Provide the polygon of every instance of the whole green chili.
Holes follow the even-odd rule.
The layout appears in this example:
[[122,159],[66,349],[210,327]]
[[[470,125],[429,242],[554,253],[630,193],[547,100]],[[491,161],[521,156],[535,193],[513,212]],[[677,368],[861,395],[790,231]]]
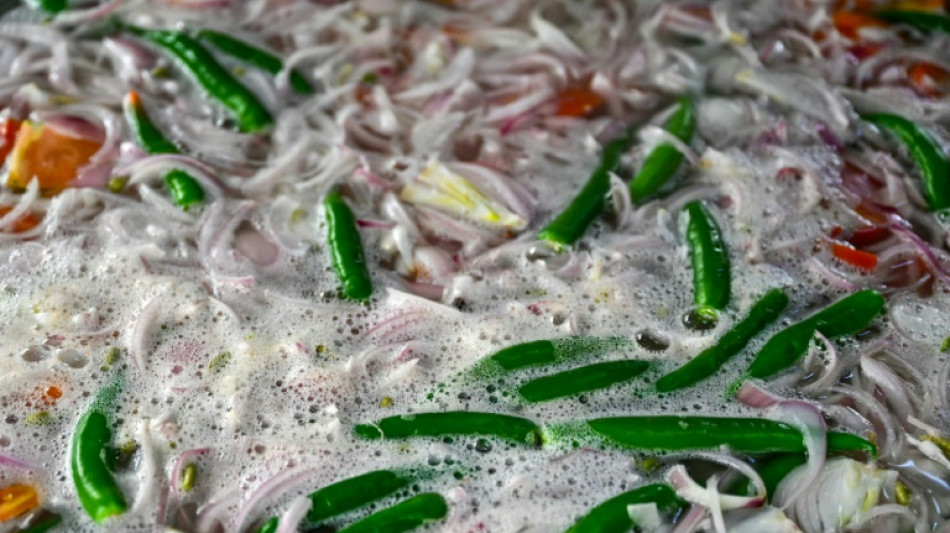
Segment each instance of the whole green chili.
[[[768,419],[689,416],[633,416],[596,419],[586,422],[590,429],[617,445],[631,449],[672,451],[685,450],[716,449],[725,446],[734,451],[749,453],[788,452],[807,452],[801,431],[790,425]],[[862,437],[846,433],[830,432],[826,435],[828,452],[858,451],[876,455],[876,446]]]
[[371,515],[342,529],[337,533],[401,533],[413,530],[430,522],[442,519],[448,514],[448,507],[443,497],[435,493],[422,493]]
[[941,13],[907,10],[894,9],[877,11],[874,14],[878,17],[889,22],[904,23],[922,30],[931,31],[937,31],[950,34],[950,17]]
[[864,120],[890,132],[904,144],[918,168],[922,177],[923,191],[930,211],[937,211],[950,207],[950,163],[945,153],[931,133],[924,128],[905,118],[896,115],[883,113],[862,115]]
[[[137,141],[148,154],[180,154],[178,147],[164,136],[151,120],[144,108],[138,95],[135,91],[129,91],[124,103],[126,119],[130,126]],[[204,191],[195,179],[184,171],[177,169],[166,173],[164,180],[175,203],[183,208],[204,201]]]
[[[204,29],[198,32],[199,37],[211,43],[219,50],[229,55],[276,76],[283,70],[284,66],[283,62],[278,56],[256,46],[223,33],[208,29]],[[291,70],[289,76],[290,85],[297,92],[304,95],[312,94],[313,89],[310,83],[296,70]]]
[[87,412],[80,418],[75,430],[70,451],[70,466],[77,495],[83,508],[95,522],[101,523],[110,517],[124,513],[127,507],[125,498],[108,467],[105,457],[108,453],[112,435],[110,421],[106,414],[114,402],[118,391],[119,381],[117,380],[102,390]]
[[[634,203],[640,204],[655,194],[675,175],[681,164],[684,156],[675,146],[668,142],[662,142],[649,153],[639,171],[634,177],[630,183],[631,198]],[[683,142],[688,144],[691,140],[695,129],[695,112],[693,100],[687,96],[683,96],[678,99],[678,107],[665,124],[664,129]]]
[[772,289],[757,301],[744,319],[737,324],[714,345],[708,348],[684,365],[660,378],[655,385],[659,392],[668,392],[691,386],[711,376],[729,360],[743,349],[753,337],[778,318],[787,306],[789,301],[787,296],[781,289]]
[[626,360],[597,363],[532,380],[518,388],[518,394],[528,402],[537,403],[605,388],[630,380],[646,371],[650,364],[644,361]]
[[660,512],[672,514],[685,507],[686,503],[666,484],[653,484],[640,487],[623,493],[603,502],[595,507],[571,527],[566,533],[627,533],[637,526],[627,509],[631,505],[654,503]]
[[686,205],[685,210],[687,214],[686,238],[688,242],[693,273],[694,299],[700,310],[723,310],[729,302],[731,292],[731,280],[729,254],[720,229],[715,220],[701,202],[695,201]]
[[492,413],[457,411],[428,413],[388,417],[380,420],[373,424],[360,424],[354,427],[354,432],[360,437],[371,440],[386,439],[401,439],[417,437],[436,437],[456,435],[476,435],[495,436],[503,439],[534,446],[541,443],[540,428],[533,422],[524,418]]
[[806,319],[781,331],[768,340],[758,353],[749,368],[747,374],[752,377],[762,379],[769,377],[795,364],[807,351],[810,342],[816,331],[830,338],[850,335],[866,329],[872,320],[880,314],[885,305],[885,298],[875,291],[868,289],[851,294]]
[[171,53],[207,93],[219,101],[234,114],[240,130],[244,132],[256,132],[269,126],[274,122],[271,114],[250,90],[242,84],[223,66],[215,59],[213,55],[196,40],[185,33],[166,30],[148,30],[130,26],[124,26],[128,31],[156,44]]
[[584,186],[563,212],[545,226],[538,235],[539,239],[550,243],[559,249],[572,244],[582,236],[593,221],[604,211],[610,187],[610,174],[618,171],[623,153],[629,148],[633,141],[633,135],[630,130],[619,137],[607,143],[602,150],[600,162]]
[[489,361],[499,366],[505,371],[511,371],[533,366],[545,365],[585,355],[592,356],[629,345],[628,340],[618,337],[566,337],[568,338],[532,341],[507,347],[489,356]]
[[344,295],[348,298],[359,301],[365,300],[371,296],[373,288],[355,217],[341,195],[337,192],[331,192],[325,196],[324,205],[328,236],[327,240],[330,250],[333,267],[340,281]]

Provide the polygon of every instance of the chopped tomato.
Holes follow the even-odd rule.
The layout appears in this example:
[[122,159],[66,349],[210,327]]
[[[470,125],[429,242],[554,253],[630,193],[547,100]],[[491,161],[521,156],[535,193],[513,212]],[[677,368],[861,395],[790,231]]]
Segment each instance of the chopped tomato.
[[566,88],[559,93],[556,98],[558,107],[556,113],[558,116],[581,117],[588,117],[600,111],[603,107],[605,103],[604,98],[589,88],[575,86]]
[[868,270],[873,270],[878,261],[877,255],[872,253],[856,249],[849,245],[837,242],[832,242],[832,252],[835,257],[844,262],[861,269]]
[[868,226],[857,229],[853,232],[850,238],[847,239],[850,244],[858,248],[860,248],[883,241],[890,235],[890,230],[885,227],[879,226]]
[[2,165],[13,148],[21,122],[17,120],[8,118],[4,122],[0,135],[3,143],[0,147],[0,165]]
[[941,67],[932,63],[924,62],[917,63],[909,67],[907,73],[911,87],[921,94],[926,96],[937,97],[941,95],[942,91],[942,87],[950,78],[948,71]]
[[[17,233],[29,230],[37,226],[40,222],[40,218],[31,213],[26,213],[13,223],[12,230]],[[4,216],[12,210],[12,207],[8,206],[0,207],[0,217]]]
[[861,202],[854,210],[866,220],[873,224],[885,224],[887,221],[887,215],[882,209],[875,205],[867,202]]
[[38,506],[39,502],[38,496],[36,491],[32,486],[16,484],[0,489],[0,522],[6,521],[24,514]]
[[842,235],[844,231],[844,229],[840,226],[834,226],[830,232],[830,236],[835,239]]
[[861,29],[869,27],[885,27],[886,23],[875,17],[867,14],[851,11],[836,11],[833,16],[834,27],[843,35],[853,40],[859,39],[859,34]]
[[21,125],[11,157],[11,166],[7,184],[9,188],[24,189],[34,177],[38,179],[41,190],[46,194],[55,194],[65,189],[76,176],[80,170],[102,146],[102,140],[75,137],[55,130],[50,127],[26,121]]

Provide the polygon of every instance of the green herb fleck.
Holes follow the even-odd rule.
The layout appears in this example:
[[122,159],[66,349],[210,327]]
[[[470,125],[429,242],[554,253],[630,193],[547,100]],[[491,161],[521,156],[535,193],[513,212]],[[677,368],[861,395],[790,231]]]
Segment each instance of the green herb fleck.
[[225,366],[228,365],[232,357],[230,352],[222,352],[213,358],[210,362],[208,366],[210,371],[216,371]]
[[46,411],[39,411],[41,412],[30,413],[26,418],[26,423],[33,425],[44,425],[48,424],[51,420],[50,414]]
[[193,463],[189,463],[184,468],[182,472],[180,486],[184,492],[189,492],[194,489],[197,473],[197,466]]

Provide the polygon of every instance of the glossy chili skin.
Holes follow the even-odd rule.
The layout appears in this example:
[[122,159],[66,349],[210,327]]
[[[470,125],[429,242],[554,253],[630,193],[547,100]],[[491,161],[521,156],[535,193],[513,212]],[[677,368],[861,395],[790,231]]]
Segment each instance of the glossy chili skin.
[[922,30],[931,31],[938,31],[946,33],[950,33],[950,17],[942,13],[919,11],[894,9],[892,10],[883,10],[873,13],[878,17],[889,22],[904,23]]
[[340,194],[334,191],[327,194],[324,200],[324,207],[327,226],[327,240],[330,250],[333,267],[340,281],[343,293],[347,298],[358,301],[364,301],[371,296],[373,289],[362,243],[354,214]]
[[69,7],[69,0],[29,0],[29,4],[49,13],[58,13],[65,10]]
[[388,417],[371,424],[359,424],[354,427],[354,432],[360,437],[371,440],[386,439],[402,439],[420,437],[439,437],[457,435],[475,435],[492,436],[519,443],[535,446],[541,443],[540,428],[533,422],[524,418],[493,413],[458,411],[450,411]]
[[579,336],[554,339],[547,339],[527,342],[507,347],[489,356],[489,360],[501,367],[505,371],[512,371],[534,366],[548,365],[560,361],[582,356],[591,356],[621,348],[628,344],[626,340],[618,337],[585,337]]
[[619,137],[609,142],[603,147],[599,164],[577,196],[570,203],[564,211],[542,229],[538,236],[539,240],[546,241],[559,249],[574,243],[583,235],[596,218],[602,214],[606,205],[606,199],[610,189],[610,174],[619,171],[622,155],[629,148],[633,141],[633,133],[628,131]]
[[[717,449],[726,445],[731,451],[751,453],[786,452],[807,452],[801,431],[785,423],[765,419],[691,416],[634,416],[597,419],[588,421],[587,425],[596,433],[602,435],[615,444],[629,449],[675,451],[684,450]],[[827,438],[829,452],[856,451],[876,455],[876,447],[870,442],[856,435],[829,431]]]
[[[654,196],[675,174],[683,161],[684,156],[678,149],[668,142],[662,142],[649,153],[639,171],[634,177],[630,183],[631,198],[635,204],[640,204]],[[689,144],[693,136],[695,128],[695,107],[692,99],[687,96],[683,96],[678,99],[677,108],[665,124],[664,129],[684,143]]]
[[[336,482],[321,488],[308,495],[311,502],[311,507],[301,525],[306,530],[316,528],[329,519],[349,511],[360,508],[409,486],[412,479],[404,474],[387,470],[377,470]],[[271,533],[277,530],[280,520],[273,516],[257,533]]]
[[905,145],[921,174],[924,194],[930,211],[942,210],[950,207],[950,162],[939,144],[927,130],[919,125],[907,119],[893,114],[879,113],[864,115],[863,119],[891,133]]
[[684,508],[687,504],[675,494],[672,488],[664,484],[651,484],[628,491],[603,502],[595,507],[570,528],[565,533],[625,533],[632,530],[637,525],[633,520],[627,510],[628,506],[637,504],[652,503],[656,504],[658,510],[662,513],[672,514]]
[[[283,61],[274,54],[251,44],[223,33],[203,28],[198,34],[200,38],[211,43],[219,50],[269,73],[276,76],[284,69]],[[292,70],[289,75],[290,86],[298,93],[305,95],[312,94],[313,88],[309,82],[296,70]]]
[[645,361],[626,360],[597,363],[535,379],[519,387],[517,392],[522,398],[531,403],[543,402],[605,388],[628,381],[641,374],[649,368],[649,363]]
[[379,511],[340,530],[339,533],[401,533],[414,530],[428,523],[444,518],[448,513],[448,507],[443,497],[435,493],[422,493],[383,510]]
[[702,309],[723,310],[729,302],[731,293],[731,279],[729,254],[720,229],[712,215],[700,201],[688,203],[685,209],[687,215],[686,238],[688,243],[693,274],[694,292],[695,303]]
[[691,386],[713,375],[730,359],[736,355],[758,334],[778,318],[788,305],[789,300],[785,292],[779,289],[772,289],[757,301],[744,319],[737,324],[716,343],[679,368],[665,375],[657,381],[656,387],[659,392],[669,392]]
[[106,412],[114,401],[119,385],[117,380],[101,392],[88,411],[80,418],[73,435],[70,453],[70,466],[73,480],[77,495],[85,511],[95,522],[100,523],[113,516],[124,513],[127,508],[126,500],[107,464],[106,458],[112,438],[111,424]]
[[[176,145],[167,139],[150,118],[136,93],[131,91],[126,97],[125,106],[126,119],[137,141],[148,154],[177,154],[181,152]],[[176,169],[167,173],[164,178],[170,194],[177,205],[184,208],[204,202],[204,191],[198,182],[186,172]]]
[[223,66],[194,38],[182,32],[163,30],[147,30],[126,25],[127,31],[154,43],[171,53],[205,91],[232,112],[241,131],[250,133],[262,130],[272,125],[273,119],[270,113],[250,90],[242,84]]
[[758,353],[749,368],[747,374],[752,377],[762,379],[767,378],[793,365],[805,354],[816,330],[829,338],[851,335],[864,330],[883,310],[886,302],[883,296],[875,291],[867,289],[849,295],[804,320],[781,331],[768,340]]

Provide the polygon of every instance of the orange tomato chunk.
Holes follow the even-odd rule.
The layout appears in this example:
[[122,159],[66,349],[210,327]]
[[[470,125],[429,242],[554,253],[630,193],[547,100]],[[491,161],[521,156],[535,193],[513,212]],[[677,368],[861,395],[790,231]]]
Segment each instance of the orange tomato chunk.
[[837,243],[832,243],[832,249],[833,255],[840,260],[858,268],[866,270],[873,270],[878,261],[877,255],[872,253],[856,249],[848,245]]
[[584,117],[589,116],[599,111],[603,106],[605,102],[603,98],[595,92],[587,88],[581,87],[568,87],[559,93],[557,97],[557,102],[558,106],[556,114],[560,116],[579,117]]
[[0,489],[0,522],[8,520],[24,514],[29,511],[38,506],[39,502],[38,496],[35,489],[27,485],[16,484]]
[[102,146],[102,141],[85,138],[73,137],[42,125],[26,121],[21,125],[11,157],[11,166],[7,186],[16,189],[24,189],[35,176],[38,180],[41,190],[46,194],[55,194],[68,187],[70,182],[75,179],[79,171]]
[[841,34],[850,39],[854,40],[859,38],[859,32],[862,28],[869,27],[884,27],[886,23],[875,17],[867,14],[850,11],[838,11],[833,14],[834,25]]

